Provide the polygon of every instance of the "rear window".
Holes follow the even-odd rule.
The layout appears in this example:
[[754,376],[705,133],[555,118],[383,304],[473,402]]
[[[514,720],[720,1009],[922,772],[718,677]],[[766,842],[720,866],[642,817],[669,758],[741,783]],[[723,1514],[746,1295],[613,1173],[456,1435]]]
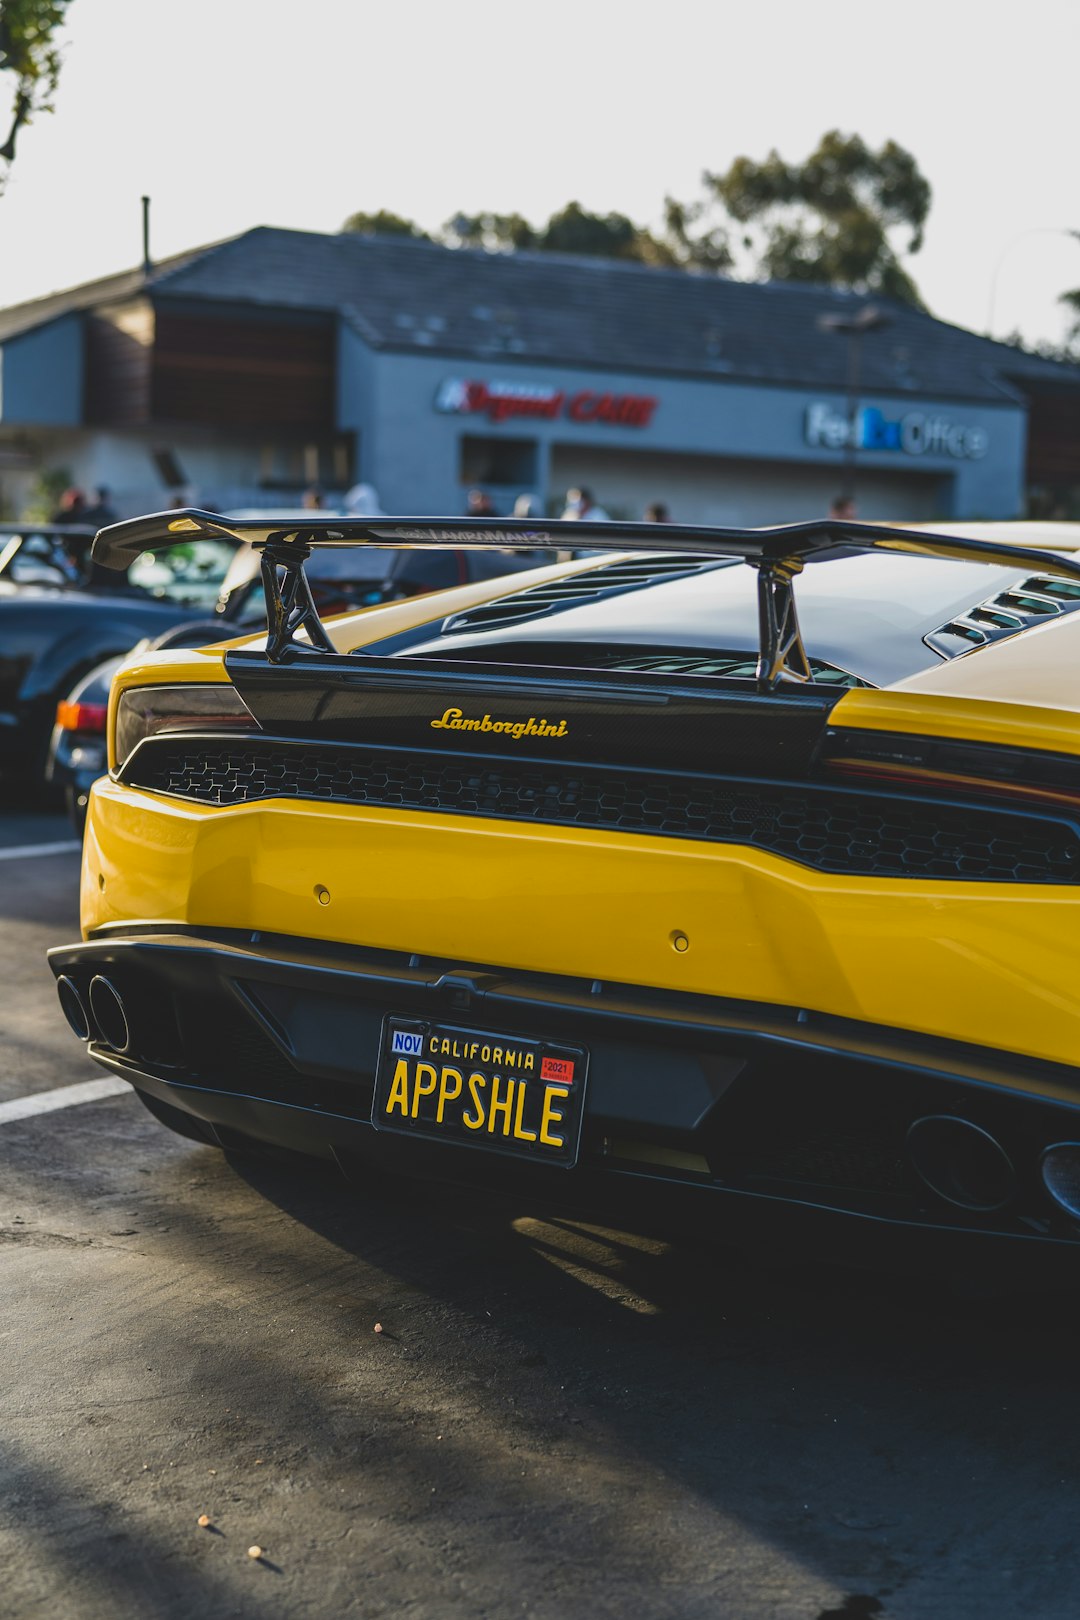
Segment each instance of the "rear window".
[[[320,549],[316,546],[305,566],[306,575],[313,580],[381,583],[392,575],[399,551],[393,548],[373,547],[341,548],[329,546]],[[222,596],[226,598],[239,587],[258,577],[260,569],[260,554],[250,545],[243,543],[234,555],[226,573],[221,588]]]
[[144,551],[130,566],[127,576],[128,585],[161,600],[208,610],[212,609],[234,559],[235,548],[230,542],[214,539],[203,539],[188,545],[183,544],[160,551]]

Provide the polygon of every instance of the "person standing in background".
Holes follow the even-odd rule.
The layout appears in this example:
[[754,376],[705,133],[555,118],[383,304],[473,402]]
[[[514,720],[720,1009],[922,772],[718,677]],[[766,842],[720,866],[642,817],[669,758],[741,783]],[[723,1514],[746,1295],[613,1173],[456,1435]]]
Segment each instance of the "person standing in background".
[[109,503],[110,491],[106,485],[96,486],[94,503],[87,508],[81,520],[96,529],[100,529],[118,522],[118,515]]
[[49,518],[49,523],[53,525],[80,524],[87,522],[88,507],[83,491],[75,486],[63,491],[57,507]]
[[562,516],[562,520],[605,522],[610,521],[609,514],[594,502],[589,488],[582,486],[567,490],[566,503]]
[[381,506],[377,492],[373,485],[366,483],[356,483],[345,495],[343,504],[345,513],[353,517],[381,517],[386,515]]
[[668,506],[662,502],[651,502],[644,510],[643,518],[644,522],[659,523],[668,523],[672,521]]

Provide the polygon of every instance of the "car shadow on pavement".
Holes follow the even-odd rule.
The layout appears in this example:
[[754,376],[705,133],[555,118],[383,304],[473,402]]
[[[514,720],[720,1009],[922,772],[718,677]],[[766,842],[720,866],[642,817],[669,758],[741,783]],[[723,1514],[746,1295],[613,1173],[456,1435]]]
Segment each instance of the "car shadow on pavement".
[[[258,1197],[311,1232],[338,1257],[322,1290],[299,1272],[331,1357],[361,1340],[393,1363],[388,1382],[357,1390],[357,1404],[309,1411],[315,1444],[340,1444],[342,1420],[366,1432],[386,1421],[388,1393],[404,1382],[417,1401],[412,1421],[390,1400],[399,1441],[391,1465],[419,1493],[458,1497],[476,1561],[491,1567],[523,1539],[564,1571],[591,1565],[620,1573],[619,1587],[718,1595],[733,1564],[752,1589],[755,1560],[767,1560],[766,1584],[817,1574],[838,1597],[805,1614],[925,1615],[1070,1614],[1078,1570],[1074,1528],[1080,1489],[1071,1435],[1080,1411],[1073,1353],[1076,1302],[1059,1294],[1022,1306],[957,1299],[949,1288],[820,1267],[786,1268],[757,1258],[509,1207],[460,1190],[389,1179],[352,1187],[293,1167],[236,1160],[232,1167]],[[457,1428],[453,1448],[432,1438],[439,1423]],[[567,1523],[566,1476],[575,1481],[573,1525]],[[263,1263],[281,1266],[281,1255],[268,1238]]]
[[[162,1135],[130,1098],[88,1112],[58,1145],[57,1186],[90,1236],[55,1238],[59,1352],[43,1340],[31,1392],[13,1403],[5,1502],[58,1598],[52,1612],[178,1620],[216,1614],[330,1618],[407,1613],[423,1620],[526,1615],[538,1620],[837,1620],[1008,1620],[1021,1613],[1057,1620],[1075,1615],[1080,1489],[1073,1438],[1080,1410],[1074,1367],[1076,1305],[1058,1296],[1017,1306],[956,1300],[948,1291],[875,1275],[776,1263],[393,1178],[348,1185],[331,1168],[234,1159]],[[9,1147],[11,1184],[36,1185],[37,1137]],[[33,1613],[25,1557],[11,1565],[10,1613]],[[204,1508],[225,1533],[218,1539],[195,1527]],[[254,1542],[280,1574],[248,1557]]]

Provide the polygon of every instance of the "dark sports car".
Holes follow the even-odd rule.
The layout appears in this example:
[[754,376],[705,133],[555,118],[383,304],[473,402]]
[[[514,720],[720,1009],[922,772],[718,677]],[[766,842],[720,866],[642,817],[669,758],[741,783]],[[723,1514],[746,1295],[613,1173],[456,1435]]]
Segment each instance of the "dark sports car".
[[152,557],[120,573],[97,568],[90,560],[91,533],[70,527],[20,526],[0,531],[0,777],[35,783],[42,781],[57,705],[86,674],[104,660],[125,653],[142,638],[155,636],[199,611],[199,586],[211,607],[234,545],[220,541],[192,568],[154,564]]
[[[66,1016],[99,1063],[130,1080],[154,1114],[182,1133],[226,1146],[285,1144],[356,1169],[387,1166],[619,1215],[652,1211],[701,1231],[883,1256],[902,1250],[929,1265],[1080,1260],[1080,994],[1074,956],[1080,905],[1080,531],[1062,526],[975,526],[945,535],[831,521],[752,531],[580,524],[590,559],[321,622],[303,578],[309,554],[336,547],[557,545],[554,525],[400,518],[236,529],[261,551],[270,633],[227,649],[156,653],[126,664],[114,683],[110,775],[92,791],[81,888],[84,940],[50,954]],[[194,511],[119,526],[98,538],[99,561],[115,567],[146,543],[222,532],[222,521]]]

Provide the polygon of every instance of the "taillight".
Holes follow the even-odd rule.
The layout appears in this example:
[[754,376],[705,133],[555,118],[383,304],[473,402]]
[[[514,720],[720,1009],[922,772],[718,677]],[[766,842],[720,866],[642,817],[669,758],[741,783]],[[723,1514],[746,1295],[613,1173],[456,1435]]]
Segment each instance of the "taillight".
[[884,733],[829,730],[823,744],[822,765],[829,775],[840,776],[880,787],[917,788],[951,796],[959,792],[969,796],[1005,798],[1018,802],[1065,809],[1075,814],[1080,808],[1080,758],[1032,750]]
[[105,733],[108,709],[107,704],[88,704],[66,700],[58,703],[56,713],[56,725],[65,730],[86,733]]
[[138,744],[149,737],[166,733],[236,731],[253,731],[259,729],[256,721],[232,685],[228,683],[194,684],[130,688],[121,693],[116,716],[115,754],[117,766],[122,768]]

